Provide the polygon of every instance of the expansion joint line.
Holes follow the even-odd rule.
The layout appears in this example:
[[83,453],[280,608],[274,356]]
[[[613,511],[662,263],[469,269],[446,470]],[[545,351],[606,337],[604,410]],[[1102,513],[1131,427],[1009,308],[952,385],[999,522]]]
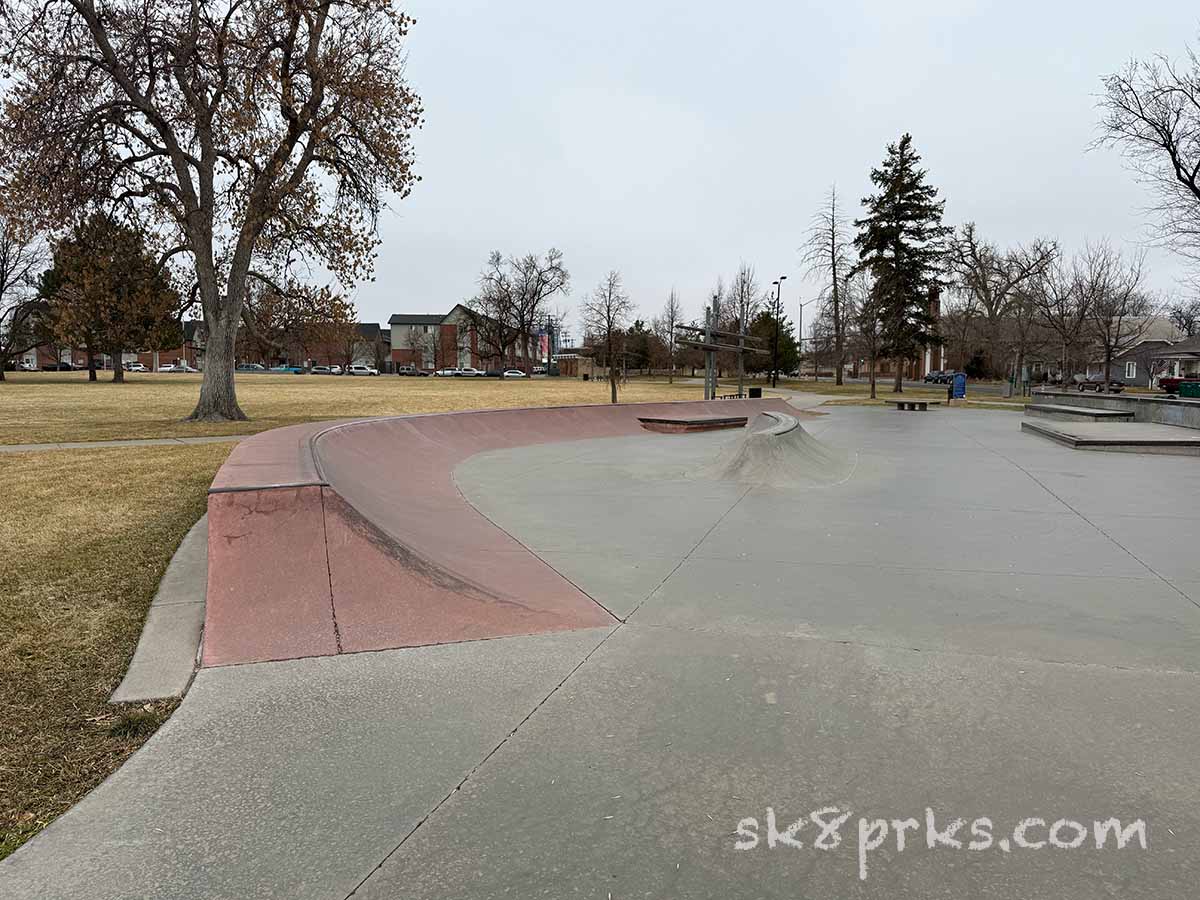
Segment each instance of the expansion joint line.
[[497,753],[514,737],[517,733],[566,683],[619,630],[623,623],[618,622],[607,635],[580,660],[485,756],[467,772],[455,786],[423,816],[419,819],[390,852],[345,896],[344,900],[350,900],[367,881],[388,862],[419,829],[431,818]]
[[325,552],[328,578],[329,600],[331,616],[335,640],[336,651],[339,655],[343,653],[343,649],[339,626],[337,620],[333,589],[332,574],[332,566],[329,549],[328,537],[327,514],[325,502],[325,488],[321,486],[320,491],[322,515],[323,541]]
[[624,625],[652,597],[657,593],[668,580],[673,577],[724,520],[742,501],[756,485],[751,484],[747,486],[730,506],[695,543],[663,579],[620,621]]
[[1200,608],[1200,604],[1111,535],[1047,485],[1035,475],[1015,460],[1000,451],[988,446],[973,436],[952,425],[952,429],[977,445],[1007,462],[1030,479],[1063,506],[1115,546],[1125,553],[1148,572],[1193,606]]

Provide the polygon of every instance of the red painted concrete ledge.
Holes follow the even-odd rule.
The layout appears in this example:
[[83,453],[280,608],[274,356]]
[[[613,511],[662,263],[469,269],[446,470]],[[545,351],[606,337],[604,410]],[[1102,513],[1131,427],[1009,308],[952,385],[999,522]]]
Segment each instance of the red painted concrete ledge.
[[643,433],[639,417],[692,418],[713,414],[749,416],[763,409],[792,410],[783,400],[729,400],[668,403],[473,411],[288,426],[241,441],[217,474],[209,494],[209,574],[202,665],[212,666],[423,645],[607,625],[615,621],[607,611],[516,540],[476,511],[459,493],[453,479],[453,468],[475,453],[516,446]]

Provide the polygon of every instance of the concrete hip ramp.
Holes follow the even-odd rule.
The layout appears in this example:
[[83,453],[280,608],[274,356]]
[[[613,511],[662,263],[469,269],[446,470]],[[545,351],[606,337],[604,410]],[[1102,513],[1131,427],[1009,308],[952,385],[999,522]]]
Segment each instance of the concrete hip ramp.
[[763,409],[751,423],[739,440],[723,450],[713,462],[698,473],[701,477],[757,485],[795,487],[836,484],[846,480],[853,472],[853,459],[843,451],[830,447],[807,432],[794,414]]
[[720,401],[477,411],[290,426],[261,434],[240,443],[216,476],[209,497],[209,578],[201,665],[213,666],[395,648],[610,625],[616,622],[607,610],[469,504],[456,487],[452,473],[458,464],[476,453],[517,446],[644,433],[638,417],[786,414],[791,408],[782,400],[728,400]]

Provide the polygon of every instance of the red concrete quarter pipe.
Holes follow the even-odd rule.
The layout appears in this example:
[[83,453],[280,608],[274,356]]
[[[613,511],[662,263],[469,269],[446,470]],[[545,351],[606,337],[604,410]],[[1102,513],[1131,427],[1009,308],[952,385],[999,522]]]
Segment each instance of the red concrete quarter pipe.
[[476,511],[459,493],[452,478],[455,466],[478,452],[524,445],[644,433],[638,417],[693,418],[699,415],[751,415],[768,409],[784,412],[790,409],[782,400],[723,401],[478,411],[291,426],[260,434],[239,444],[217,475],[209,496],[209,577],[202,665],[211,666],[412,646],[607,625],[615,621],[607,611],[516,540]]

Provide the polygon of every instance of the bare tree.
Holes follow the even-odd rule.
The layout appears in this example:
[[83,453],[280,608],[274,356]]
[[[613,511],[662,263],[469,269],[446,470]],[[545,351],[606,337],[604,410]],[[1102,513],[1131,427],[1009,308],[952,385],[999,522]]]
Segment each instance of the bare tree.
[[3,219],[0,223],[0,381],[5,381],[5,369],[18,357],[39,345],[42,331],[39,321],[43,304],[38,295],[38,278],[48,259],[47,248],[41,240],[23,233],[15,223]]
[[664,349],[667,358],[669,383],[673,383],[676,364],[677,339],[676,326],[682,323],[682,309],[676,290],[672,288],[660,315],[653,319],[651,325],[653,331]]
[[945,342],[947,363],[957,350],[958,359],[957,370],[965,369],[968,355],[978,334],[981,315],[974,295],[960,290],[951,291],[948,301],[943,308],[939,323],[939,330]]
[[160,229],[162,266],[179,257],[189,257],[207,333],[203,384],[192,419],[244,419],[234,388],[234,351],[249,280],[284,282],[298,266],[321,266],[347,287],[371,272],[377,240],[376,221],[386,194],[404,198],[415,181],[410,133],[420,125],[423,110],[404,80],[404,45],[411,20],[384,0],[105,0],[9,0],[2,49],[12,74],[0,136],[0,162],[7,202],[27,217],[54,226],[98,200]]
[[[352,304],[330,286],[317,287],[312,285],[290,284],[285,293],[271,286],[254,283],[248,289],[243,310],[243,321],[245,336],[242,340],[244,350],[252,349],[261,363],[273,356],[282,356],[294,363],[293,351],[300,350],[301,360],[307,360],[309,350],[316,345],[328,344],[333,333],[326,330],[326,325],[353,323],[356,314]],[[326,347],[326,358],[331,356]]]
[[570,276],[563,263],[561,251],[552,248],[542,257],[531,253],[521,257],[503,257],[499,251],[492,251],[479,279],[479,293],[465,304],[471,313],[472,322],[486,356],[499,358],[502,363],[516,364],[515,349],[519,342],[526,342],[539,323],[547,318],[549,304],[552,298],[569,293]]
[[1108,391],[1110,381],[1112,360],[1138,342],[1147,329],[1154,311],[1154,304],[1143,288],[1144,274],[1144,254],[1139,252],[1128,260],[1117,250],[1105,242],[1087,246],[1079,261],[1079,289],[1088,310],[1088,331],[1103,352],[1104,391]]
[[1175,302],[1168,307],[1168,317],[1172,325],[1185,337],[1194,337],[1200,330],[1200,298]]
[[608,369],[612,404],[617,403],[618,374],[616,360],[623,333],[635,308],[628,295],[624,293],[620,274],[612,269],[581,306],[581,316],[585,330],[595,338],[603,341]]
[[1015,384],[1024,372],[1026,359],[1031,351],[1044,348],[1046,343],[1047,333],[1042,320],[1037,302],[1036,280],[1023,282],[1014,292],[1005,322],[1005,331],[1012,353],[1012,378],[1009,384]]
[[845,281],[845,299],[848,305],[849,319],[853,324],[855,349],[866,358],[868,364],[870,399],[877,399],[877,362],[884,348],[884,328],[885,302],[876,290],[868,273],[860,269]]
[[821,280],[823,305],[833,332],[835,383],[842,386],[847,324],[846,304],[843,297],[846,288],[844,283],[852,270],[851,241],[847,229],[847,222],[839,204],[835,185],[830,190],[825,202],[814,216],[803,251],[803,261],[807,266],[809,274]]
[[[750,325],[758,310],[761,302],[758,285],[753,267],[742,261],[729,287],[726,297],[730,303],[733,320],[731,324],[735,325],[738,334],[748,333]],[[738,394],[745,394],[744,383],[745,377],[744,354],[737,354]],[[745,344],[740,339],[738,344]]]
[[1033,242],[1027,247],[1021,246],[1002,252],[995,245],[979,239],[974,222],[962,226],[951,245],[950,257],[957,289],[972,298],[974,307],[982,313],[982,325],[989,358],[988,365],[994,372],[999,369],[995,359],[1000,355],[998,346],[1004,337],[1004,324],[1019,291],[1026,283],[1035,278],[1059,256],[1059,250],[1055,241],[1040,239]]
[[1144,61],[1131,61],[1124,69],[1104,79],[1105,92],[1100,101],[1102,136],[1097,143],[1118,148],[1140,180],[1152,190],[1161,237],[1193,261],[1200,262],[1200,59],[1189,47],[1182,66],[1160,54]]
[[1071,353],[1078,348],[1091,312],[1089,305],[1090,299],[1082,290],[1082,281],[1077,262],[1069,266],[1060,258],[1045,268],[1032,287],[1031,298],[1043,323],[1054,333],[1061,344],[1060,374],[1064,382],[1068,376]]

